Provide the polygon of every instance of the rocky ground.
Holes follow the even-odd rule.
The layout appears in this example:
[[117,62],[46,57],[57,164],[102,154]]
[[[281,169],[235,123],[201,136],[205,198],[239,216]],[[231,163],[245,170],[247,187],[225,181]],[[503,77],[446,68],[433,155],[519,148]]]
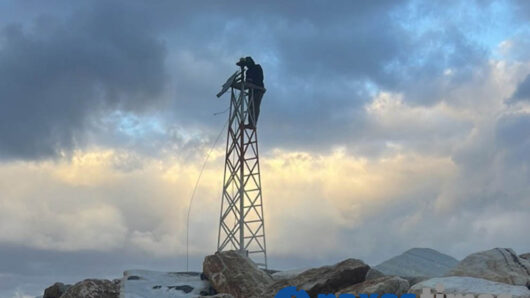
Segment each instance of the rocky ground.
[[430,288],[444,294],[490,294],[494,295],[509,294],[514,298],[530,298],[530,253],[518,256],[512,249],[497,248],[472,254],[459,262],[451,257],[430,249],[413,249],[372,268],[361,260],[351,258],[333,265],[305,270],[277,272],[259,270],[251,260],[233,251],[218,253],[205,258],[202,273],[165,273],[140,270],[126,271],[121,280],[85,280],[73,285],[55,284],[45,290],[43,298],[105,298],[204,297],[233,298],[273,297],[283,288],[292,286],[299,290],[303,290],[313,297],[320,293],[335,294],[338,298],[339,294],[369,294],[374,293],[383,294],[390,293],[398,295],[409,293],[420,294],[423,288]]

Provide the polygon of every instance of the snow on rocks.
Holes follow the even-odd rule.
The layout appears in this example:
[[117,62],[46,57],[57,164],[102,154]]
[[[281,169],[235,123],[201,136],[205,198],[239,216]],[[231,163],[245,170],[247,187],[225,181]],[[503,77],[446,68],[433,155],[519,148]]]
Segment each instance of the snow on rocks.
[[198,297],[209,293],[209,282],[201,279],[200,273],[190,272],[183,273],[165,272],[160,272],[144,270],[130,270],[125,271],[121,283],[120,298],[185,298]]
[[120,290],[119,280],[113,281],[102,279],[86,279],[68,288],[60,297],[65,298],[118,298],[120,293],[119,288]]
[[437,285],[442,285],[443,289],[438,293],[451,294],[461,294],[459,295],[471,294],[477,297],[481,294],[488,294],[496,296],[503,294],[509,294],[513,298],[530,298],[530,291],[528,288],[521,286],[516,286],[503,283],[495,282],[483,279],[471,277],[452,276],[450,277],[446,277],[434,278],[423,281],[413,286],[408,292],[416,294],[418,298],[424,288],[432,289],[432,293],[438,292],[435,290]]

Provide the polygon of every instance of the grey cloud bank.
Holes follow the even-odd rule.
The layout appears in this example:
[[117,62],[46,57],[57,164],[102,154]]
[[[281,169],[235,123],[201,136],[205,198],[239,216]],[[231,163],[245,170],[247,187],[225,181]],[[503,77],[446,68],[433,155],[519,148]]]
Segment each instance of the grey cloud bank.
[[525,79],[518,86],[512,97],[512,99],[517,100],[525,100],[529,101],[530,99],[530,75],[527,75]]
[[0,95],[2,107],[0,111],[0,154],[5,158],[37,159],[53,157],[63,152],[83,145],[83,131],[90,128],[90,119],[108,110],[119,109],[137,111],[154,106],[165,82],[165,71],[164,66],[165,46],[153,36],[144,23],[129,10],[97,6],[86,11],[73,13],[65,19],[41,16],[29,24],[7,24],[2,29],[2,43],[0,49]]
[[[212,107],[211,94],[231,71],[234,58],[252,52],[265,67],[269,105],[265,106],[271,124],[264,127],[264,132],[274,145],[298,147],[307,145],[318,146],[320,138],[328,138],[335,143],[356,142],[359,138],[358,130],[367,129],[362,108],[370,99],[369,91],[374,88],[405,93],[407,102],[430,105],[439,101],[442,93],[466,80],[473,68],[485,62],[485,49],[475,41],[469,40],[459,28],[466,18],[451,17],[450,11],[398,1],[376,1],[368,3],[336,2],[330,5],[318,2],[302,6],[295,2],[288,4],[259,4],[247,11],[235,3],[223,4],[160,2],[154,6],[142,1],[118,2],[93,1],[60,17],[50,16],[50,10],[22,24],[4,24],[1,72],[4,109],[2,134],[7,141],[2,147],[3,156],[20,158],[51,157],[61,152],[85,145],[85,133],[102,114],[118,109],[140,112],[144,109],[166,107],[161,102],[172,103],[166,117],[197,126]],[[421,22],[433,22],[439,27],[415,30],[415,18]],[[452,67],[453,74],[450,79],[440,80],[440,74]],[[279,128],[271,123],[282,123],[283,133],[268,133]],[[330,134],[326,127],[348,127]],[[300,131],[308,130],[309,137],[298,137]],[[174,91],[169,94],[161,94],[164,87]],[[458,6],[465,15],[472,9]],[[486,13],[489,7],[472,6]],[[434,9],[447,18],[443,22]],[[19,4],[18,10],[27,9],[25,5]],[[58,2],[57,6],[68,7],[65,3]],[[213,124],[211,118],[202,123]]]

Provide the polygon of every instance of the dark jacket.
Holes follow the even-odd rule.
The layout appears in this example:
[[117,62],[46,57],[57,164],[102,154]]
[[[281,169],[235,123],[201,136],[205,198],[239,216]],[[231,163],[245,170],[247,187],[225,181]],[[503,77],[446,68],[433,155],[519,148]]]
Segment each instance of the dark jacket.
[[256,65],[249,66],[246,72],[246,80],[258,86],[264,87],[263,78],[263,71],[260,65],[258,64],[254,64]]

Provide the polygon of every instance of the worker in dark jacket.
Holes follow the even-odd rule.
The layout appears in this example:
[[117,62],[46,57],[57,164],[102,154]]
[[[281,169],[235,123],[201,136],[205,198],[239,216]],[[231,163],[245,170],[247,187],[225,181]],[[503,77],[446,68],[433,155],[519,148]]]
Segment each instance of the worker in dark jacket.
[[[253,97],[250,98],[248,110],[249,112],[249,123],[247,127],[251,129],[255,129],[259,115],[261,102],[265,90],[253,89],[249,89],[251,95],[253,91]],[[246,73],[246,81],[253,84],[264,88],[263,77],[263,71],[260,65],[255,63],[251,57],[245,57],[243,63],[243,57],[241,61],[247,68]]]

